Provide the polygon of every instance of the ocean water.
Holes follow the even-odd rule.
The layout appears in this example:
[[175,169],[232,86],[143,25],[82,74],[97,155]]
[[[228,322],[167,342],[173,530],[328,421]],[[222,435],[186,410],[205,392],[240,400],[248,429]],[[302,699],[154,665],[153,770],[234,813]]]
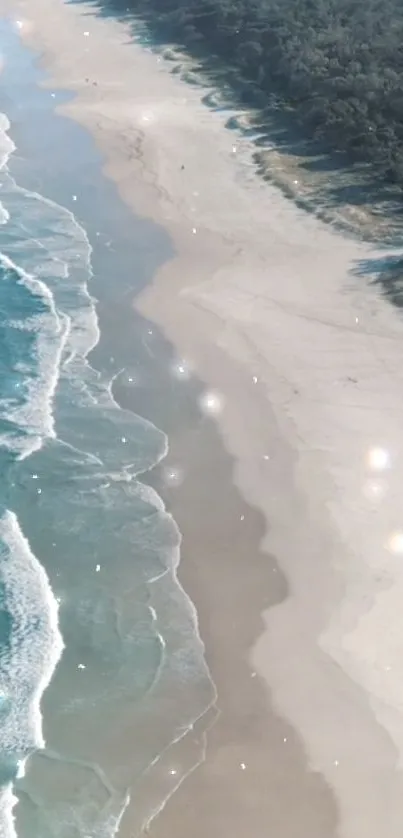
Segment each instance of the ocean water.
[[[0,113],[0,800],[0,836],[9,838],[107,838],[117,834],[136,836],[203,757],[203,737],[192,732],[214,702],[215,692],[205,661],[194,607],[176,579],[180,552],[180,532],[158,495],[139,478],[166,456],[169,441],[165,433],[138,413],[121,408],[113,396],[113,384],[117,377],[129,380],[146,373],[134,342],[114,343],[114,329],[101,329],[99,311],[106,308],[119,274],[126,294],[131,288],[131,266],[138,256],[134,243],[126,272],[112,247],[100,270],[96,231],[73,212],[75,196],[63,204],[63,186],[48,188],[42,176],[39,189],[31,188],[38,174],[23,151],[29,189],[15,177],[21,150],[13,140],[13,124]],[[36,72],[27,53],[3,27],[12,49],[8,60],[19,86],[12,88],[12,114],[18,115],[19,103]],[[30,135],[40,138],[44,104],[35,113],[15,120],[15,134],[23,135],[29,118]],[[75,150],[65,143],[65,167],[73,172]],[[103,221],[106,234],[111,207],[107,204]],[[59,126],[61,119],[52,115],[48,104],[46,117]],[[88,209],[91,213],[91,192],[87,190]]]

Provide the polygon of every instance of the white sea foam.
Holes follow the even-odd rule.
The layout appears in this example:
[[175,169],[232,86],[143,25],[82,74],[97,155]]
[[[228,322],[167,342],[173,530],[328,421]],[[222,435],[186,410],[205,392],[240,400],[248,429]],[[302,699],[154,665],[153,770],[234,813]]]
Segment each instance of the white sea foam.
[[[9,173],[7,164],[16,147],[8,134],[10,123],[5,114],[0,114],[0,221],[11,234],[4,237],[7,253],[0,254],[0,265],[15,276],[15,280],[43,303],[40,313],[9,323],[10,327],[32,332],[35,358],[16,362],[15,369],[26,375],[23,404],[15,405],[15,400],[3,401],[3,417],[28,435],[17,437],[10,431],[1,435],[0,443],[24,458],[40,447],[44,439],[55,436],[53,400],[64,361],[78,356],[84,364],[87,353],[98,342],[99,332],[94,302],[88,292],[87,283],[91,276],[91,248],[85,232],[72,213],[39,194],[19,187]],[[11,776],[22,776],[28,754],[44,745],[40,704],[42,694],[49,683],[64,646],[58,627],[58,606],[50,588],[45,571],[33,554],[14,513],[7,511],[0,519],[0,576],[3,608],[11,617],[12,629],[8,642],[0,647],[0,699],[1,709],[0,746],[0,765],[5,759]],[[0,793],[0,833],[3,838],[15,838],[13,808],[16,802],[10,782]],[[35,363],[34,376],[29,365]]]
[[12,406],[3,402],[3,417],[24,431],[28,436],[16,436],[10,432],[4,432],[0,439],[3,446],[15,451],[23,459],[40,448],[44,439],[54,437],[53,401],[60,374],[76,358],[85,364],[87,355],[99,340],[99,330],[94,301],[88,291],[88,282],[92,276],[91,263],[92,249],[85,230],[70,211],[38,193],[21,188],[10,175],[7,165],[15,146],[8,134],[10,123],[5,114],[0,114],[0,181],[2,198],[6,206],[0,212],[0,221],[9,225],[12,232],[7,247],[8,255],[0,254],[2,266],[13,270],[18,279],[33,295],[42,298],[46,310],[39,315],[18,322],[18,327],[35,333],[36,355],[34,360],[37,366],[34,379],[28,380],[24,392],[26,396],[24,405]]
[[14,819],[13,810],[18,801],[17,797],[13,793],[11,784],[0,790],[0,833],[3,838],[18,838],[14,823]]
[[0,112],[0,169],[2,169],[6,166],[10,156],[15,150],[16,147],[13,141],[8,134],[10,127],[10,123],[7,117],[4,113]]
[[[6,757],[17,776],[28,755],[34,750],[44,747],[40,704],[43,693],[50,681],[63,649],[63,644],[58,625],[58,605],[50,587],[45,570],[32,552],[29,543],[22,533],[16,514],[7,510],[0,519],[0,578],[2,589],[3,609],[11,616],[12,628],[7,644],[3,642],[0,653],[0,693],[7,709],[2,715],[0,734],[0,762]],[[7,791],[3,795],[3,808],[0,818],[6,826],[8,818],[9,831],[0,833],[6,837],[15,835],[11,830],[13,798]]]
[[[91,262],[92,248],[85,230],[79,223],[71,211],[48,198],[19,186],[8,172],[7,162],[15,147],[7,132],[11,126],[6,116],[0,114],[0,142],[8,152],[4,153],[0,176],[1,192],[10,215],[9,224],[18,233],[10,239],[7,248],[8,256],[2,258],[17,272],[19,279],[32,293],[42,297],[49,312],[25,321],[25,328],[37,330],[37,361],[39,365],[39,382],[30,388],[26,404],[13,409],[4,417],[22,426],[30,437],[17,439],[9,432],[4,434],[0,441],[6,447],[18,452],[21,459],[41,447],[43,439],[55,436],[52,408],[54,396],[60,375],[67,377],[75,392],[81,391],[81,401],[120,409],[112,395],[112,382],[101,382],[99,374],[88,365],[87,356],[98,343],[100,334],[95,302],[88,289],[88,284],[93,276]],[[167,444],[166,437],[158,455],[158,459],[165,457]],[[154,429],[161,436],[166,436],[150,422],[143,420],[144,425]]]
[[0,439],[8,447],[19,448],[21,459],[40,448],[43,437],[55,437],[52,403],[58,380],[61,358],[69,330],[69,318],[57,312],[52,294],[42,281],[27,273],[6,256],[0,253],[0,262],[3,267],[13,272],[18,278],[18,282],[28,288],[34,296],[41,298],[46,306],[46,312],[14,323],[10,321],[10,327],[33,332],[36,337],[36,359],[37,368],[35,378],[27,380],[24,404],[13,408],[6,405],[6,418],[29,433],[29,439],[11,440]]
[[[20,257],[16,261],[21,265],[27,259],[29,272],[42,279],[53,296],[58,309],[68,315],[71,320],[71,327],[66,347],[66,356],[77,356],[85,358],[99,340],[99,329],[94,300],[88,291],[88,284],[93,276],[91,262],[92,248],[85,230],[79,223],[71,211],[37,192],[26,189],[18,185],[8,172],[3,179],[3,193],[6,197],[7,207],[11,209],[11,220],[21,231],[21,237],[13,247]],[[27,247],[24,251],[24,238],[27,238]]]
[[[38,448],[44,438],[54,436],[53,399],[59,378],[68,378],[76,393],[82,394],[83,404],[98,405],[121,418],[122,412],[113,395],[113,381],[103,383],[98,373],[88,365],[87,356],[100,338],[94,301],[87,288],[91,277],[91,247],[85,231],[71,212],[38,193],[23,189],[16,184],[7,169],[7,162],[15,144],[6,141],[0,172],[1,194],[4,201],[9,225],[14,225],[16,232],[7,245],[8,266],[14,270],[20,282],[34,295],[42,297],[46,312],[25,321],[24,328],[34,331],[37,337],[37,360],[42,389],[32,389],[26,405],[8,413],[8,417],[31,432],[30,445],[19,452],[21,457],[31,454],[33,439]],[[11,705],[4,730],[0,729],[0,756],[5,743],[14,757],[16,774],[24,771],[26,755],[33,749],[43,746],[40,701],[62,651],[62,641],[58,628],[56,602],[43,569],[32,553],[14,515],[8,511],[0,520],[0,569],[5,587],[7,609],[13,614],[14,628],[7,656],[0,654],[0,694],[6,695]],[[139,494],[176,528],[176,544],[169,546],[169,558],[159,574],[149,581],[151,589],[164,574],[179,592],[186,628],[191,624],[196,642],[200,643],[196,610],[178,582],[176,573],[179,560],[180,533],[160,497],[149,487],[137,483]],[[0,834],[6,838],[14,838],[12,811],[15,801],[9,788],[0,800]],[[128,793],[116,811],[107,814],[96,838],[110,838],[118,832],[121,819],[129,801]],[[139,420],[160,436],[155,449],[155,461],[165,458],[169,442],[165,434],[146,420]],[[136,476],[130,465],[117,463],[109,479],[131,479]],[[9,121],[4,117],[0,122],[0,131],[8,132]],[[7,444],[12,447],[16,442],[10,437]],[[161,646],[166,641],[160,633]],[[83,823],[82,835],[88,833]],[[160,812],[165,800],[156,808]]]
[[[15,145],[9,136],[7,132],[10,126],[8,118],[4,114],[0,112],[0,171],[2,171],[7,165],[10,156],[15,149]],[[9,213],[0,201],[0,224],[3,224],[7,222],[9,218]]]

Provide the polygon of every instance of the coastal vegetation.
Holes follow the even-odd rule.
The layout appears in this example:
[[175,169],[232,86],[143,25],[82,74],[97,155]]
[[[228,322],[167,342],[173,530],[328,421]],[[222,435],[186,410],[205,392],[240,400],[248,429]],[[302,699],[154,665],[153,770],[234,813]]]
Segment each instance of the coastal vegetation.
[[248,85],[260,107],[264,108],[276,93],[288,108],[296,124],[310,137],[332,152],[344,152],[351,160],[370,164],[382,179],[403,188],[403,3],[399,0],[268,0],[113,0],[97,0],[97,5],[116,9],[142,17],[154,33],[163,30],[165,35],[183,44],[195,54],[205,49],[216,55]]

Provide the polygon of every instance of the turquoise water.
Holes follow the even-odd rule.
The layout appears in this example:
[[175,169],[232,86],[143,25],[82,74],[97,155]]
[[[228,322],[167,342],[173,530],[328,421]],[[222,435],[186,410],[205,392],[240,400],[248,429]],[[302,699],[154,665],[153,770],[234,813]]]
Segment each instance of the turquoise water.
[[[108,838],[118,833],[136,835],[203,756],[203,743],[192,735],[193,726],[214,701],[214,689],[206,666],[193,605],[176,579],[181,534],[157,494],[138,479],[166,455],[168,435],[140,414],[146,382],[159,389],[156,368],[172,378],[171,359],[157,363],[159,340],[154,328],[130,311],[131,298],[169,253],[169,245],[159,229],[131,217],[100,173],[100,160],[90,141],[76,125],[53,115],[51,94],[37,87],[39,73],[9,25],[0,26],[6,62],[1,95],[7,113],[0,116],[0,598],[0,835],[8,838]],[[115,382],[131,395],[132,410],[123,409],[113,396]]]

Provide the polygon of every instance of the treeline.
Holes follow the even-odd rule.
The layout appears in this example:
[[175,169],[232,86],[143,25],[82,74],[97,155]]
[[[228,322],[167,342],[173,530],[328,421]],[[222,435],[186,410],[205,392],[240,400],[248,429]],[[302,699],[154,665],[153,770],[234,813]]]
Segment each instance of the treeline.
[[242,78],[254,84],[262,107],[276,91],[292,109],[295,118],[307,134],[320,141],[332,150],[346,152],[355,160],[370,162],[385,179],[403,186],[403,0],[124,0],[124,7],[162,27],[166,34],[192,48],[200,45],[219,56],[230,68],[236,68]]

